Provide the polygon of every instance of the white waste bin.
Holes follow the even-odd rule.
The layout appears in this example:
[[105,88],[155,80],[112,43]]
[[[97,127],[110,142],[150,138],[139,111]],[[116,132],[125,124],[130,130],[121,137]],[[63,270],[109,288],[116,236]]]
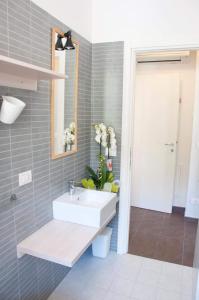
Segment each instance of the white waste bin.
[[93,242],[92,245],[92,250],[93,256],[94,256],[98,257],[103,258],[107,257],[108,254],[110,249],[110,244],[112,232],[112,228],[108,227],[106,227],[97,237]]

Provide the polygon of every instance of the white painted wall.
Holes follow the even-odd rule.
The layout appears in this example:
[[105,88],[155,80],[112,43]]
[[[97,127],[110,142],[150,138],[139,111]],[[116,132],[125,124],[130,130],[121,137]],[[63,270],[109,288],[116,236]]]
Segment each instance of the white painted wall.
[[193,295],[195,295],[195,298],[196,300],[199,299],[199,275],[198,277],[199,271],[198,272],[199,268],[199,225],[198,225],[196,238],[195,245],[194,259],[193,264],[194,269],[193,278],[194,282],[193,287]]
[[133,47],[153,46],[164,45],[192,44],[199,43],[199,37],[198,33],[199,23],[198,13],[199,9],[199,1],[195,0],[170,0],[166,1],[150,0],[127,0],[123,1],[119,0],[59,0],[31,0],[36,4],[54,16],[87,39],[95,43],[100,42],[108,42],[122,40],[132,42]]
[[92,41],[96,43],[123,40],[132,42],[133,47],[151,46],[160,45],[175,45],[180,43],[184,45],[186,44],[199,43],[199,33],[198,35],[199,21],[198,15],[199,7],[199,0],[169,0],[165,1],[153,0],[127,0],[123,1],[119,0],[93,0],[93,20]]
[[198,86],[199,78],[199,51],[197,52],[196,67],[196,82],[195,93],[194,108],[193,129],[192,135],[191,156],[189,174],[189,179],[187,197],[186,211],[185,212],[186,216],[194,217],[199,219],[199,202],[195,203],[193,202],[195,199],[199,201],[199,84]]
[[142,64],[138,64],[137,71],[143,74],[150,72],[150,74],[161,74],[174,73],[179,72],[180,76],[180,80],[181,84],[180,91],[182,102],[180,106],[179,123],[178,148],[177,146],[176,174],[175,187],[174,195],[174,199],[173,206],[185,207],[186,203],[188,180],[189,172],[190,154],[192,133],[193,113],[193,107],[195,88],[195,55],[193,52],[189,58],[183,58],[182,63],[158,63]]
[[88,40],[91,41],[91,37],[92,31],[91,29],[92,25],[92,0],[55,0],[32,0],[32,3],[33,2],[61,21],[73,30],[75,31],[84,37]]

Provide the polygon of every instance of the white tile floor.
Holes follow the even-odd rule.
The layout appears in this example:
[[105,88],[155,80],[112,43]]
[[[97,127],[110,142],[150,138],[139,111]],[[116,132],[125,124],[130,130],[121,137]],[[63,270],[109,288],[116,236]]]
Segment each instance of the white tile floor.
[[49,300],[135,300],[193,300],[194,281],[197,275],[197,271],[192,268],[151,259],[140,257],[133,255],[127,254],[120,256],[115,253],[111,252],[106,260],[92,257],[91,253],[87,252],[72,269],[50,297]]

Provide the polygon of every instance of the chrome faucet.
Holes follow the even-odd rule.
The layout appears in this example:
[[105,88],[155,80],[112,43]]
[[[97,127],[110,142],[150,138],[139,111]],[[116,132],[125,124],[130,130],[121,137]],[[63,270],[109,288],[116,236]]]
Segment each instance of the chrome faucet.
[[70,180],[68,183],[68,187],[69,193],[70,195],[74,195],[75,193],[76,188],[75,187],[75,181],[74,180]]

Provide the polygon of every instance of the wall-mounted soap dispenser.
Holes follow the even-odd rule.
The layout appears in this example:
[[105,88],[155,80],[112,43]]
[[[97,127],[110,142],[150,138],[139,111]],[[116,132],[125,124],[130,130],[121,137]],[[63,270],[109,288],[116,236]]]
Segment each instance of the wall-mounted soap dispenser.
[[25,107],[26,105],[24,102],[14,97],[6,96],[2,96],[3,100],[0,113],[0,121],[6,124],[13,124],[21,113]]

